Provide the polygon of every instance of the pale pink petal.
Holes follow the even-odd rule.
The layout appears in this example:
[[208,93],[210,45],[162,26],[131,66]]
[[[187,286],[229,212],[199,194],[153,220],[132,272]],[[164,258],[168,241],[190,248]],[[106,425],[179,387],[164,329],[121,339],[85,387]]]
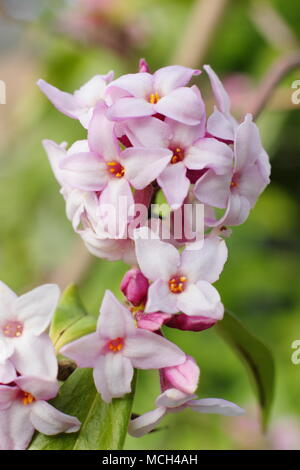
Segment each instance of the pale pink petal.
[[49,140],[43,140],[43,146],[46,152],[53,172],[57,180],[61,186],[64,184],[63,171],[60,167],[60,163],[66,155],[66,149],[64,144],[58,144],[53,141]]
[[227,416],[239,416],[245,413],[245,411],[237,405],[233,403],[226,400],[215,398],[206,398],[208,399],[192,400],[188,402],[188,406],[194,411],[202,413],[217,414]]
[[108,108],[107,115],[109,119],[114,120],[121,120],[129,118],[135,118],[147,116],[150,116],[155,113],[155,111],[152,104],[141,98],[124,97],[116,101],[112,106]]
[[197,388],[200,374],[200,370],[195,361],[192,357],[186,356],[185,362],[179,365],[166,368],[162,369],[161,373],[163,374],[163,380],[167,382],[170,386],[175,388],[187,394],[193,394]]
[[236,135],[234,144],[235,156],[236,160],[235,165],[235,171],[240,172],[247,166],[251,166],[263,151],[260,138],[259,131],[255,123],[253,123],[251,114],[247,114],[244,120],[238,127],[236,131]]
[[98,155],[91,153],[79,153],[77,154],[73,154],[64,158],[61,162],[61,169],[64,170],[64,181],[71,186],[86,191],[101,191],[107,183],[109,177],[106,163]]
[[95,108],[92,118],[89,125],[88,134],[88,140],[91,151],[96,154],[101,155],[104,160],[109,161],[113,161],[118,159],[119,151],[119,147],[117,139],[114,132],[114,128],[115,124],[106,117],[107,106],[101,101]]
[[[199,280],[204,280],[212,283],[219,279],[220,274],[227,259],[228,251],[224,240],[218,237],[206,237],[203,243],[195,242],[185,249],[181,255],[181,273],[187,276],[189,282],[193,283]],[[200,249],[196,249],[198,244]]]
[[145,308],[145,312],[149,312],[162,311],[169,314],[173,314],[179,311],[177,304],[177,295],[171,292],[168,286],[168,282],[159,279],[152,283],[149,288],[147,302]]
[[248,200],[251,207],[254,206],[259,196],[266,187],[266,183],[264,178],[259,168],[255,163],[245,169],[245,171],[241,174],[237,184],[238,184],[237,189],[238,194]]
[[8,359],[7,358],[4,362],[0,363],[0,383],[5,384],[12,382],[13,382],[16,377],[16,371],[14,366],[12,362]]
[[125,394],[131,392],[131,383],[133,375],[133,368],[129,359],[124,357],[122,353],[108,353],[98,359],[93,372],[95,384],[98,391],[101,395],[103,400],[108,403],[114,398],[121,397]]
[[0,336],[0,359],[1,363],[2,363],[8,359],[10,357],[11,357],[14,351],[14,341],[10,339],[12,338],[7,338],[3,336]]
[[211,284],[206,281],[200,281],[195,285],[189,285],[184,292],[178,295],[177,305],[179,310],[188,315],[200,315],[220,320],[223,316],[223,312],[220,308],[221,303],[219,294],[215,288]]
[[132,119],[125,121],[122,125],[122,129],[124,134],[126,134],[132,144],[135,146],[150,148],[163,148],[168,147],[171,135],[171,130],[169,126],[163,121],[154,117],[144,117],[142,118]]
[[209,65],[204,65],[203,67],[206,72],[208,75],[214,95],[217,105],[219,109],[222,113],[229,113],[230,109],[230,99],[221,81],[217,75]]
[[186,153],[184,162],[188,169],[199,170],[206,168],[212,168],[216,174],[223,174],[232,168],[233,164],[233,152],[229,146],[212,138],[203,138],[194,143],[193,146],[189,147]]
[[173,147],[179,147],[184,150],[186,149],[199,139],[204,137],[203,126],[202,124],[194,125],[196,126],[187,125],[172,119],[166,118],[164,122],[169,128],[171,132],[172,136],[171,140]]
[[183,162],[179,162],[175,164],[169,164],[162,172],[157,179],[158,183],[162,189],[166,198],[168,203],[173,211],[181,207],[187,195],[190,186],[190,182],[186,175],[186,170],[185,166]]
[[153,281],[157,279],[168,280],[176,272],[180,262],[180,256],[176,248],[168,243],[163,242],[159,239],[155,239],[153,233],[145,227],[136,230],[135,234],[136,253],[140,269],[147,278]]
[[239,225],[243,223],[247,218],[249,214],[251,207],[248,199],[236,193],[237,194],[231,194],[229,199],[228,208],[222,218],[219,222],[219,224],[226,225]]
[[77,432],[80,428],[81,424],[79,420],[75,417],[66,414],[58,410],[54,407],[45,401],[40,400],[32,404],[30,418],[31,422],[36,430],[46,435],[53,435],[61,433],[70,433]]
[[163,407],[172,409],[186,404],[192,397],[193,399],[193,395],[184,393],[184,392],[175,388],[170,388],[157,397],[156,401],[156,405],[159,407]]
[[159,423],[166,414],[166,408],[157,408],[152,410],[130,421],[128,429],[129,434],[134,437],[140,437],[152,431]]
[[17,387],[16,386],[12,386],[4,385],[0,383],[0,410],[4,410],[10,407],[14,401],[15,401],[18,396],[19,391]]
[[79,104],[76,97],[70,93],[64,92],[53,86],[41,79],[39,79],[37,84],[41,90],[58,110],[64,114],[72,118],[77,119],[78,116],[77,113],[79,106]]
[[202,105],[201,100],[192,89],[184,87],[178,88],[162,98],[154,106],[156,112],[170,118],[181,122],[188,125],[195,125],[200,124],[202,116]]
[[38,336],[33,336],[25,334],[15,340],[15,351],[12,357],[12,360],[18,372],[24,375],[32,375],[45,378],[51,380],[56,379],[58,369],[56,356],[53,344],[46,332]]
[[184,87],[191,79],[193,75],[199,75],[201,70],[197,70],[182,66],[178,65],[170,65],[162,68],[156,71],[153,75],[154,85],[153,83],[153,88],[160,96],[164,96],[169,93],[175,89],[180,87]]
[[34,335],[38,335],[45,331],[45,330],[49,325],[55,310],[57,306],[60,294],[60,288],[55,284],[45,284],[19,297],[18,298],[15,303],[15,309],[18,321],[24,323],[24,331],[29,332]]
[[150,149],[146,148],[133,148],[128,148],[123,151],[121,155],[121,162],[125,169],[125,175],[135,189],[143,189],[155,180],[165,168],[168,164],[172,156],[172,152],[167,149],[154,148]]
[[183,363],[185,359],[185,354],[174,344],[158,334],[141,329],[137,329],[134,335],[127,337],[123,353],[124,356],[130,359],[133,366],[140,369],[158,369]]
[[136,330],[134,321],[130,312],[127,308],[118,301],[111,291],[107,290],[106,289],[100,309],[100,315],[98,320],[97,329],[101,336],[107,338],[114,339],[118,337],[125,337],[129,334],[132,334]]
[[62,347],[60,351],[61,354],[74,360],[79,367],[94,367],[97,360],[105,344],[105,341],[99,337],[99,335],[95,333],[91,333],[80,338]]
[[59,390],[59,386],[57,380],[46,380],[40,377],[27,375],[25,376],[20,376],[16,378],[15,382],[20,389],[33,395],[35,399],[40,400],[49,400],[53,398],[57,395]]
[[124,75],[111,82],[108,88],[109,91],[111,86],[112,87],[120,88],[131,94],[133,96],[137,98],[146,98],[152,91],[152,87],[153,79],[151,73],[144,73],[138,72],[140,73],[128,74]]
[[30,420],[31,406],[24,406],[21,401],[15,401],[9,409],[0,411],[0,450],[26,450],[31,440],[34,433],[34,428]]
[[112,71],[105,75],[95,75],[88,81],[79,89],[74,92],[76,98],[78,103],[83,107],[91,107],[95,106],[98,101],[102,99],[107,83],[111,81],[114,75]]
[[227,207],[230,194],[230,186],[232,174],[229,172],[224,175],[216,175],[213,170],[208,170],[203,176],[199,178],[194,187],[194,193],[197,199],[201,202],[209,206],[216,207],[223,209]]
[[233,117],[223,114],[219,110],[215,108],[212,114],[208,117],[207,124],[207,130],[210,135],[217,137],[221,139],[229,141],[234,141],[235,131],[237,124]]
[[[17,296],[4,282],[0,281],[0,320],[1,324],[6,321],[11,319],[12,317],[15,313],[14,307]],[[0,358],[1,356],[1,348],[0,350]]]
[[159,330],[166,321],[171,318],[172,315],[160,312],[150,313],[137,312],[136,316],[137,326],[140,328],[145,329],[149,331],[155,331]]

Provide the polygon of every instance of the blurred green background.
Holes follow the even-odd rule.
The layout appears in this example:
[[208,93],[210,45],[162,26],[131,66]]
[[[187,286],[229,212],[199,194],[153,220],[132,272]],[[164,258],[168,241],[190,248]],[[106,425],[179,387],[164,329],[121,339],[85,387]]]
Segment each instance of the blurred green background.
[[[88,255],[66,219],[64,203],[41,145],[42,138],[71,142],[84,137],[84,131],[79,124],[56,111],[34,84],[40,77],[66,91],[73,91],[93,75],[113,69],[117,75],[136,71],[139,57],[146,57],[153,70],[176,61],[201,68],[204,63],[209,63],[223,79],[231,96],[237,117],[248,110],[245,105],[255,97],[256,87],[275,60],[299,48],[300,2],[269,1],[119,0],[68,1],[0,0],[0,79],[5,81],[7,89],[7,104],[0,107],[0,278],[19,293],[43,282],[58,282],[63,287],[71,281],[78,282],[83,299],[88,309],[96,315],[105,289],[110,288],[118,295],[118,285],[127,266],[93,258]],[[234,419],[194,414],[189,410],[166,417],[161,429],[140,439],[126,438],[126,449],[227,449],[250,448],[300,448],[300,367],[291,363],[291,343],[300,337],[300,184],[300,141],[299,136],[300,106],[291,103],[292,82],[300,77],[299,69],[289,73],[277,88],[258,120],[263,142],[272,162],[272,181],[243,226],[235,228],[228,242],[230,256],[217,287],[227,308],[233,312],[260,338],[270,347],[275,357],[277,373],[275,402],[268,436],[260,434],[255,399],[244,368],[228,346],[211,330],[199,333],[183,332],[167,329],[166,335],[196,358],[201,368],[199,395],[203,397],[221,397],[235,402],[247,409],[246,416]],[[159,392],[157,375],[153,372],[140,372],[133,412],[141,413],[153,409],[155,397]],[[216,20],[209,34],[200,35],[210,14],[215,14]],[[195,80],[206,97],[210,98],[205,74]]]

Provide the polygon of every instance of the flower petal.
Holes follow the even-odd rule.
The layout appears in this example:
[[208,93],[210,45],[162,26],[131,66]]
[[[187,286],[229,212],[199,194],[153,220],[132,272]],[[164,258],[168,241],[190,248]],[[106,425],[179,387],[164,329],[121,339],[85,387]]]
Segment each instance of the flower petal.
[[185,404],[193,397],[193,395],[182,392],[182,391],[175,388],[172,388],[168,389],[159,396],[156,400],[156,405],[159,407],[171,408],[176,408]]
[[147,302],[145,308],[145,312],[149,313],[157,311],[162,311],[169,314],[173,314],[179,311],[177,304],[177,295],[169,291],[168,282],[161,280],[157,280],[151,284],[148,291],[148,295]]
[[108,118],[112,120],[123,120],[129,118],[135,118],[154,115],[155,111],[152,104],[141,98],[125,97],[118,100],[108,109],[107,114]]
[[31,406],[24,406],[21,401],[15,401],[9,409],[0,411],[0,450],[26,450],[31,440],[34,433],[34,428],[30,420]]
[[195,170],[200,170],[206,168],[212,168],[216,174],[223,174],[229,171],[233,165],[233,152],[229,146],[212,138],[202,138],[196,142],[187,150],[184,162],[188,169]]
[[99,358],[95,366],[93,374],[96,387],[105,402],[110,403],[113,398],[121,397],[125,394],[131,392],[131,383],[133,375],[133,368],[129,359],[124,357],[122,353],[109,353]]
[[230,109],[230,99],[221,81],[217,75],[209,65],[204,65],[203,67],[206,72],[208,75],[214,95],[217,105],[219,109],[222,113],[229,113]]
[[11,386],[0,384],[0,410],[4,410],[9,408],[16,399],[18,395],[19,391],[17,387],[15,386]]
[[100,314],[97,326],[97,330],[101,335],[103,337],[114,339],[119,337],[123,338],[132,333],[136,330],[134,321],[131,314],[128,309],[121,304],[116,298],[111,291],[107,290],[106,289],[100,309]]
[[74,360],[79,367],[94,367],[95,364],[101,352],[101,350],[105,344],[104,340],[96,333],[91,333],[80,338],[62,347],[60,351],[61,354]]
[[200,97],[190,88],[182,87],[183,88],[178,88],[162,98],[154,106],[156,112],[170,118],[181,122],[188,125],[195,125],[200,124],[202,116],[202,108],[203,108]]
[[[4,362],[0,363],[0,383],[5,384],[12,382],[13,382],[16,377],[16,371],[14,366],[12,362],[8,359],[7,358]],[[1,341],[0,343],[0,348],[1,346]]]
[[34,396],[35,399],[40,400],[49,400],[57,396],[59,390],[59,386],[57,380],[46,380],[42,378],[33,376],[25,375],[27,376],[19,376],[15,381],[19,388],[25,392],[27,392]]
[[223,114],[215,107],[213,113],[208,117],[207,124],[207,130],[210,135],[214,136],[227,141],[233,141],[235,134],[235,130],[237,126],[236,122],[232,116]]
[[152,89],[153,78],[151,74],[146,72],[138,73],[126,74],[122,76],[111,82],[108,88],[108,93],[111,87],[120,88],[131,94],[133,96],[137,98],[145,98],[151,93]]
[[73,154],[64,158],[61,162],[61,169],[64,170],[64,181],[72,187],[87,191],[101,191],[107,183],[109,177],[106,164],[100,157],[95,154],[82,152],[82,153]]
[[186,149],[190,146],[195,142],[204,136],[203,127],[202,123],[194,126],[187,125],[172,119],[166,118],[164,122],[169,128],[171,132],[172,136],[171,142],[174,147],[178,146],[182,149]]
[[227,207],[230,194],[230,186],[232,174],[229,172],[224,175],[216,175],[213,170],[208,170],[203,176],[199,178],[194,187],[194,193],[197,199],[201,202],[209,206],[216,207],[223,209]]
[[97,155],[101,155],[104,160],[109,161],[114,161],[118,157],[120,148],[119,147],[117,139],[115,135],[114,130],[115,123],[109,120],[106,115],[107,107],[104,102],[100,102],[96,106],[91,120],[89,125],[88,134],[88,140],[91,151]]
[[234,145],[236,161],[235,166],[235,171],[240,172],[247,166],[251,166],[264,150],[261,144],[260,136],[259,131],[255,123],[253,123],[251,114],[247,114],[244,120],[238,127],[236,131],[236,135]]
[[132,119],[125,121],[122,126],[122,133],[126,134],[130,141],[133,145],[138,147],[155,148],[168,148],[171,135],[171,131],[170,126],[163,121],[154,117],[141,117],[143,118]]
[[169,164],[158,177],[157,180],[164,193],[165,196],[172,210],[175,210],[181,207],[187,195],[190,186],[190,182],[186,175],[186,169],[183,162],[179,162],[175,164]]
[[53,172],[57,180],[62,187],[64,183],[63,171],[60,167],[60,163],[66,156],[67,152],[64,144],[60,144],[60,145],[53,141],[49,140],[43,140],[43,146],[46,152]]
[[81,423],[77,418],[63,413],[55,408],[45,401],[41,400],[34,403],[31,409],[30,419],[35,429],[44,434],[49,435],[53,435],[61,433],[70,433],[77,432],[80,428]]
[[237,405],[233,403],[226,400],[215,398],[208,398],[206,399],[192,400],[188,402],[188,406],[194,411],[203,413],[216,414],[227,416],[239,416],[245,413],[245,411]]
[[177,305],[179,310],[188,315],[206,316],[207,317],[219,320],[223,317],[223,308],[221,303],[219,294],[213,286],[206,281],[200,281],[195,285],[189,285],[185,291],[178,295]]
[[193,69],[186,67],[178,65],[170,65],[162,68],[156,71],[153,75],[154,83],[153,88],[160,96],[164,96],[174,90],[180,87],[184,87],[191,79],[193,75],[198,75],[201,73],[200,70]]
[[166,408],[157,408],[144,414],[130,421],[128,429],[129,434],[134,437],[140,437],[152,431],[159,423],[166,414]]
[[37,84],[41,90],[58,110],[64,114],[72,118],[77,119],[78,117],[77,113],[79,108],[80,107],[76,97],[72,94],[62,91],[43,80],[39,78]]

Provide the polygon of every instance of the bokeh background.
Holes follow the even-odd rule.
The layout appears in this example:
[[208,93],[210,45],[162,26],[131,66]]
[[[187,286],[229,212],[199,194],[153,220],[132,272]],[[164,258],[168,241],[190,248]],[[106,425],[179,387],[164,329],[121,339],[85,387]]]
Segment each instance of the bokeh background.
[[[97,314],[104,290],[110,288],[119,296],[118,285],[127,266],[92,258],[86,251],[65,217],[64,203],[41,145],[42,138],[71,142],[84,137],[84,132],[79,123],[58,113],[34,85],[39,77],[67,91],[73,91],[95,74],[115,70],[116,75],[136,71],[139,57],[146,57],[152,69],[172,63],[201,67],[202,63],[209,63],[222,78],[232,99],[234,111],[237,117],[248,110],[256,96],[259,85],[274,62],[300,49],[300,3],[275,0],[72,0],[0,0],[0,79],[5,81],[7,89],[6,104],[0,106],[0,278],[20,294],[42,282],[58,282],[63,288],[71,281],[78,282],[83,300],[90,312]],[[197,359],[201,369],[199,392],[200,397],[221,397],[236,402],[248,410],[244,417],[235,419],[195,414],[188,410],[166,418],[159,430],[139,439],[127,437],[125,449],[219,449],[300,448],[300,367],[291,362],[292,342],[300,337],[300,141],[299,137],[300,105],[291,104],[292,82],[300,77],[300,68],[287,74],[277,87],[258,119],[263,141],[272,161],[272,181],[244,225],[236,228],[228,242],[230,256],[218,285],[224,304],[242,320],[244,324],[270,347],[276,360],[276,393],[270,428],[267,435],[261,434],[255,399],[244,368],[237,357],[212,329],[201,333],[180,332],[168,329],[165,334]],[[153,408],[155,396],[159,393],[157,376],[153,371],[139,374],[134,413],[141,413]],[[207,80],[203,73],[196,81],[211,105]]]

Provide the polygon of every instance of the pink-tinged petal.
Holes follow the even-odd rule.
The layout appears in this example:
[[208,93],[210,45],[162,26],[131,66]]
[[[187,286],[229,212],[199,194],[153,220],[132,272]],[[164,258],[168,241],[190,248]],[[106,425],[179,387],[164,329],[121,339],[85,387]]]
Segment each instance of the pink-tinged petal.
[[108,109],[107,114],[108,118],[112,120],[123,120],[129,118],[136,118],[154,115],[155,111],[152,104],[141,98],[125,97],[118,100]]
[[212,168],[216,174],[224,174],[233,167],[233,152],[229,146],[215,139],[209,138],[203,138],[194,143],[186,152],[184,162],[188,169],[195,170],[200,170],[206,168]]
[[217,75],[209,65],[204,65],[203,67],[206,72],[208,75],[214,95],[217,105],[219,109],[222,113],[229,113],[230,109],[230,99],[221,81]]
[[26,375],[28,376],[20,376],[14,381],[20,389],[33,395],[35,399],[40,400],[49,400],[53,398],[57,395],[59,390],[59,386],[57,380],[46,380],[40,377],[32,376]]
[[240,172],[247,166],[251,166],[263,151],[260,138],[259,131],[255,123],[253,123],[251,114],[246,114],[244,121],[238,127],[236,131],[236,135],[234,144],[235,156],[236,160],[235,165],[235,171]]
[[133,268],[126,272],[121,282],[120,288],[124,295],[130,303],[136,306],[140,305],[146,298],[149,286],[149,281],[142,273],[139,269]]
[[111,82],[109,86],[108,90],[112,87],[120,88],[131,94],[133,96],[137,98],[147,98],[149,94],[151,94],[152,90],[152,86],[153,80],[152,75],[148,73],[144,73],[138,72],[140,73],[128,74],[124,75]]
[[176,210],[181,207],[187,195],[190,186],[190,182],[186,175],[186,170],[185,166],[183,162],[179,162],[175,164],[169,164],[162,172],[157,179],[158,183],[162,189],[167,200],[172,210]]
[[202,117],[202,105],[201,100],[192,89],[184,87],[178,88],[173,91],[159,100],[154,106],[156,112],[170,118],[188,125],[195,125],[200,124]]
[[56,356],[53,344],[46,332],[38,336],[32,336],[29,334],[24,334],[15,341],[15,351],[12,357],[12,360],[17,370],[23,375],[32,375],[51,380],[55,380],[57,375],[58,369]]
[[79,420],[75,417],[63,413],[55,408],[45,401],[41,400],[34,403],[31,408],[30,420],[36,430],[46,435],[53,435],[61,433],[70,433],[77,432],[80,428],[81,424]]
[[78,116],[77,111],[78,113],[79,104],[75,96],[69,93],[64,92],[53,86],[41,79],[39,79],[37,84],[41,90],[58,110],[64,114],[72,118],[77,119]]
[[156,71],[153,75],[154,85],[153,83],[153,88],[160,96],[164,96],[174,90],[180,87],[184,87],[191,79],[193,75],[199,75],[201,70],[197,70],[182,66],[178,65],[170,65],[162,68]]
[[113,78],[113,73],[112,71],[105,75],[96,75],[87,82],[79,89],[74,92],[74,96],[76,97],[78,103],[83,107],[91,107],[95,106],[97,102],[103,98],[103,95],[108,82],[110,82]]
[[88,134],[88,140],[91,151],[97,155],[101,155],[104,160],[109,161],[114,161],[118,159],[119,151],[119,147],[117,139],[115,134],[114,129],[115,124],[106,117],[107,106],[101,101],[95,108],[92,118],[89,125]]
[[87,139],[82,139],[84,140],[79,140],[74,142],[69,148],[67,151],[67,155],[71,155],[77,153],[85,153],[90,151],[88,141]]
[[0,409],[1,411],[6,409],[10,407],[15,400],[17,399],[19,392],[18,388],[15,386],[11,386],[0,384]]
[[168,148],[171,136],[171,131],[170,126],[163,121],[154,117],[144,117],[142,118],[134,119],[134,118],[124,122],[122,125],[122,130],[124,134],[126,134],[130,141],[134,146],[150,148]]
[[259,168],[255,163],[245,169],[238,179],[237,188],[236,188],[239,195],[245,198],[249,201],[250,206],[253,207],[255,204],[259,196],[266,187],[266,183],[264,178]]
[[161,370],[162,377],[163,383],[166,383],[170,386],[167,388],[175,388],[186,394],[193,394],[197,388],[200,374],[200,370],[195,361],[191,356],[186,356],[185,362],[179,365],[165,368]]
[[16,371],[14,366],[12,362],[8,359],[7,359],[2,363],[0,363],[0,383],[5,384],[13,382],[16,377]]
[[219,320],[223,317],[223,310],[219,294],[215,288],[211,284],[206,281],[200,281],[195,285],[189,285],[185,291],[178,295],[177,305],[179,310],[188,315],[204,316]]
[[172,156],[172,152],[167,149],[154,148],[150,149],[146,148],[136,148],[131,147],[124,150],[121,155],[121,162],[125,169],[125,173],[126,177],[135,189],[143,189],[155,180],[165,168],[168,164]]
[[150,313],[137,312],[136,317],[135,316],[137,323],[138,328],[141,328],[150,331],[156,331],[160,329],[164,323],[172,317],[172,315],[160,312]]
[[265,181],[266,186],[268,183],[269,185],[270,179],[271,167],[268,155],[265,150],[262,150],[261,154],[259,156],[256,161],[256,165],[257,165],[261,174]]
[[123,355],[131,360],[133,367],[141,369],[158,369],[183,363],[185,360],[185,354],[174,344],[158,334],[142,329],[136,329],[135,334],[126,338],[126,342],[123,351]]
[[214,326],[217,320],[209,318],[202,316],[191,316],[181,313],[182,314],[173,315],[166,323],[167,327],[176,328],[180,330],[187,331],[202,331]]
[[242,224],[247,218],[249,214],[251,207],[248,199],[236,193],[237,194],[231,194],[229,200],[228,207],[222,218],[218,221],[218,225],[227,225],[231,226],[238,225]]
[[60,167],[60,163],[66,155],[66,149],[64,144],[58,144],[53,141],[49,140],[43,140],[43,146],[46,152],[53,172],[57,180],[62,187],[64,183],[63,175],[63,171]]
[[105,186],[109,178],[106,164],[98,155],[91,153],[79,153],[77,154],[73,154],[64,158],[61,163],[61,169],[64,170],[64,181],[72,187],[87,191],[101,191]]
[[150,69],[148,64],[146,60],[143,58],[141,58],[139,62],[139,71],[140,73],[144,73],[145,72],[150,73]]
[[6,410],[0,412],[0,450],[26,450],[31,440],[34,433],[34,428],[30,420],[31,408],[30,406],[24,406],[21,400],[13,403],[11,407]]
[[24,323],[24,331],[25,331],[33,335],[38,335],[45,331],[45,330],[49,325],[55,310],[57,306],[60,294],[60,290],[58,286],[54,284],[45,284],[19,297],[18,298],[15,303],[15,308],[18,321]]
[[131,391],[131,383],[133,375],[133,368],[129,359],[124,357],[122,353],[109,353],[100,357],[95,366],[93,374],[96,387],[105,402],[110,403],[113,398],[121,397]]
[[14,341],[10,338],[6,338],[2,336],[0,336],[0,359],[1,363],[5,362],[7,359],[11,357],[14,351]]
[[[182,274],[186,275],[190,283],[193,283],[199,280],[204,280],[213,283],[218,280],[228,256],[228,252],[225,241],[218,237],[206,237],[203,243],[195,242],[185,249],[181,255],[181,270]],[[199,249],[196,248],[199,244]]]
[[167,281],[176,272],[180,262],[180,255],[175,247],[156,238],[154,238],[154,234],[147,227],[143,227],[135,230],[135,237],[136,253],[139,266],[144,275],[150,280],[153,281],[160,279]]
[[196,141],[203,137],[204,137],[203,126],[200,124],[193,126],[187,125],[172,119],[166,118],[164,122],[169,128],[172,136],[171,138],[172,146],[177,146],[184,150],[190,146]]
[[128,429],[129,434],[134,437],[140,437],[152,431],[160,422],[166,413],[166,408],[157,408],[144,414],[130,421]]
[[188,402],[188,406],[194,411],[202,413],[217,414],[227,416],[239,416],[245,413],[245,411],[237,405],[233,403],[226,400],[215,398],[208,398],[206,399],[192,400]]
[[105,345],[105,341],[99,337],[98,333],[91,333],[80,338],[66,345],[61,348],[60,353],[69,358],[75,361],[78,366],[83,368],[90,367],[94,367],[97,360],[102,350]]
[[169,314],[173,314],[179,311],[177,304],[177,295],[171,292],[168,285],[168,282],[159,279],[151,284],[148,291],[148,297],[147,302],[145,308],[145,312],[151,313],[157,311],[162,311]]
[[184,405],[190,400],[193,398],[193,395],[187,394],[175,388],[172,388],[168,389],[159,396],[156,400],[156,405],[159,407],[163,407],[172,409]]
[[207,121],[207,130],[209,134],[218,138],[228,141],[233,141],[235,134],[235,130],[237,126],[237,122],[235,120],[232,116],[223,114],[219,110],[215,108],[213,113],[209,117]]
[[227,207],[230,194],[230,186],[231,182],[232,174],[229,172],[224,175],[216,175],[213,170],[209,170],[198,180],[194,187],[194,193],[197,199],[201,202],[209,206],[216,207],[223,209]]
[[106,289],[100,309],[100,314],[97,326],[97,330],[101,335],[103,337],[114,339],[119,337],[123,338],[132,333],[136,330],[134,321],[130,312],[127,308],[118,301],[111,291],[107,290]]
[[[14,305],[17,298],[17,296],[6,284],[1,281],[0,282],[0,315],[1,323],[7,320],[11,319],[11,315],[15,314],[14,309]],[[1,348],[0,350],[0,356],[1,354]]]

